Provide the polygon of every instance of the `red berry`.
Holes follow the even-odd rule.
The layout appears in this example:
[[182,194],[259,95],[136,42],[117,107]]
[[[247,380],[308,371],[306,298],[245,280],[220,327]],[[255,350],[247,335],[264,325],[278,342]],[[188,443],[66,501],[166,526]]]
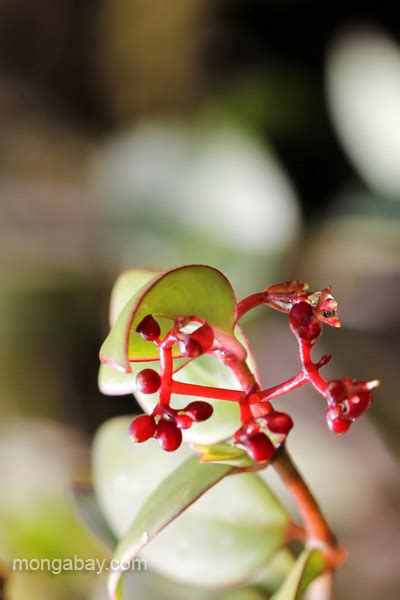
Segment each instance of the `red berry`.
[[137,374],[136,379],[136,383],[138,390],[145,394],[151,394],[157,392],[160,387],[161,383],[160,377],[158,373],[152,369],[144,369]]
[[136,329],[137,332],[141,335],[144,340],[149,341],[153,341],[159,338],[161,331],[160,327],[158,323],[150,313],[140,322]]
[[247,451],[251,458],[259,462],[265,461],[270,459],[275,452],[275,448],[270,439],[263,433],[257,433],[249,438],[245,444]]
[[299,302],[295,303],[290,312],[289,318],[290,326],[294,334],[304,341],[315,342],[322,330],[321,325],[315,316],[314,311],[311,305],[303,300]]
[[253,421],[249,421],[243,424],[235,433],[235,441],[237,442],[246,443],[249,438],[253,436],[260,431],[260,425],[261,424],[254,420]]
[[156,430],[156,426],[155,421],[153,417],[149,415],[142,415],[133,420],[128,431],[135,442],[143,442],[152,437]]
[[346,433],[349,429],[352,423],[351,419],[339,414],[340,409],[337,407],[329,407],[326,412],[326,419],[329,429],[337,434],[341,434]]
[[264,417],[268,428],[272,433],[287,435],[292,428],[294,424],[292,418],[287,414],[279,411],[275,411],[268,414]]
[[200,346],[203,354],[209,351],[214,341],[214,333],[212,327],[206,323],[201,326],[196,330],[190,334],[190,339],[197,342]]
[[182,439],[182,433],[180,429],[172,422],[161,419],[157,425],[156,436],[159,444],[162,449],[169,452],[174,451],[181,445]]
[[191,427],[193,423],[193,420],[189,415],[185,414],[178,414],[178,415],[175,420],[176,426],[180,429],[187,429]]
[[211,417],[212,413],[213,413],[213,409],[212,405],[207,402],[201,401],[194,401],[185,407],[185,412],[191,417],[193,421],[199,422],[204,421]]

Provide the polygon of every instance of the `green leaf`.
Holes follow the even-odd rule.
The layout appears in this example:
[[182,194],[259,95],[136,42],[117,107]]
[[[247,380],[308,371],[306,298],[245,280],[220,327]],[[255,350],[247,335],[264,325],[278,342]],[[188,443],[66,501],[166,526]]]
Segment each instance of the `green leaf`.
[[275,592],[282,584],[295,563],[295,559],[291,551],[285,547],[277,553],[275,555],[268,563],[264,569],[260,570],[252,581],[252,583],[265,591],[269,595]]
[[301,554],[278,592],[273,596],[272,600],[299,600],[303,595],[309,584],[324,571],[326,567],[325,560],[321,552],[316,549],[306,549]]
[[266,594],[261,590],[255,587],[251,586],[247,586],[242,588],[233,590],[224,594],[218,596],[213,600],[268,600]]
[[[182,510],[209,487],[211,476],[217,478],[235,470],[231,465],[202,465],[185,444],[175,453],[163,453],[155,440],[140,444],[132,444],[128,434],[131,417],[113,419],[102,426],[95,438],[93,464],[94,481],[97,499],[108,523],[116,536],[123,539],[123,554],[138,552],[147,560],[149,567],[181,583],[197,586],[228,586],[247,580],[279,550],[285,542],[288,520],[286,511],[258,475],[247,473],[224,478],[219,484],[211,489],[175,520]],[[147,533],[151,536],[172,521],[147,548],[142,547],[142,534]]]
[[150,570],[140,571],[140,576],[137,576],[133,573],[129,572],[124,576],[124,597],[128,599],[153,600],[266,600],[267,596],[265,592],[258,587],[253,586],[237,587],[227,592],[225,591],[219,593],[212,589],[208,590],[201,588],[191,587],[174,582]]
[[[161,485],[146,501],[135,520],[119,543],[114,554],[113,558],[121,564],[125,564],[135,558],[152,539],[173,520],[211,487],[233,470],[231,466],[221,465],[202,465],[198,462],[197,457],[192,457],[180,466],[173,474],[163,481]],[[119,581],[123,573],[122,569],[113,571],[109,578],[109,593],[112,598],[116,598],[118,594]]]
[[199,454],[201,463],[221,463],[239,467],[246,467],[255,464],[255,463],[249,456],[246,451],[236,447],[226,444],[220,443],[218,444],[208,445],[194,444],[193,447]]
[[[136,327],[147,314],[155,315],[161,327],[162,336],[168,331],[173,323],[171,320],[179,316],[198,316],[204,319],[212,326],[228,334],[232,334],[234,325],[236,301],[231,285],[222,273],[211,267],[199,265],[191,265],[182,267],[157,275],[140,288],[136,293],[124,306],[100,351],[100,357],[102,362],[111,366],[122,372],[131,373],[130,361],[156,360],[158,356],[156,347],[150,342],[146,342],[136,331]],[[118,292],[115,303],[119,308],[120,297],[125,299],[125,293]]]
[[[184,440],[190,442],[202,444],[212,444],[231,437],[236,429],[240,426],[240,414],[238,405],[234,403],[215,400],[209,400],[214,409],[212,417],[204,423],[194,424],[190,429],[183,432]],[[228,388],[238,390],[240,387],[232,371],[220,361],[209,355],[205,355],[187,363],[187,359],[179,358],[174,358],[174,367],[180,369],[174,377],[179,381],[203,385]],[[136,390],[136,375],[131,372],[121,372],[106,364],[101,364],[99,372],[99,387],[102,392],[109,395],[117,395],[133,393],[141,406],[148,413],[152,412],[158,399],[158,394],[148,395],[143,394]],[[128,296],[138,291],[138,287],[144,280],[148,282],[153,272],[145,270],[132,270],[126,272],[119,277],[114,287],[111,304],[112,322],[123,308]],[[235,337],[247,353],[247,362],[258,379],[257,368],[247,339],[238,325],[234,331]],[[200,398],[189,396],[182,396],[172,395],[172,405],[177,408],[182,408],[190,402]],[[139,371],[149,365],[145,362],[135,364],[135,370]],[[152,363],[152,368],[159,371],[159,362]]]

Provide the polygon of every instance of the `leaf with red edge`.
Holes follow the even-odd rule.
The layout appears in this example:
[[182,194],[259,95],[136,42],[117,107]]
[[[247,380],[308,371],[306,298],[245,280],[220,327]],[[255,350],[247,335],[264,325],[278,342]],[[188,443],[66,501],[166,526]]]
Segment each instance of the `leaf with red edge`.
[[[190,265],[168,271],[156,276],[145,283],[123,307],[100,351],[101,362],[109,365],[122,372],[131,373],[131,361],[158,360],[158,353],[154,343],[146,342],[136,331],[136,327],[148,314],[152,314],[158,321],[163,335],[173,326],[175,318],[181,316],[198,316],[224,333],[232,334],[235,320],[236,300],[230,283],[222,273],[212,267],[200,265]],[[114,307],[120,303],[114,301],[112,319],[118,310]],[[174,355],[179,355],[177,349]]]

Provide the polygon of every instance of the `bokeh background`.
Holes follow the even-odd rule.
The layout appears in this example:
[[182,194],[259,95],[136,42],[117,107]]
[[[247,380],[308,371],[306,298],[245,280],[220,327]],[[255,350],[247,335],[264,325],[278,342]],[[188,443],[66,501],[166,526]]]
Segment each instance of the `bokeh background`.
[[[301,278],[318,290],[330,283],[341,302],[342,331],[326,331],[320,349],[335,352],[328,374],[383,379],[373,407],[345,438],[337,438],[326,429],[320,399],[308,388],[287,399],[298,423],[289,446],[321,501],[330,522],[351,555],[337,577],[337,598],[399,599],[400,512],[399,505],[400,405],[398,391],[400,268],[400,10],[396,3],[299,1],[115,0],[39,0],[22,2],[0,0],[0,473],[0,548],[4,574],[12,556],[58,557],[102,555],[98,548],[76,519],[67,493],[71,479],[87,474],[91,435],[105,419],[135,410],[132,397],[104,398],[97,389],[98,348],[107,330],[108,299],[113,280],[122,269],[137,266],[164,268],[192,262],[209,263],[225,271],[241,297],[282,279]],[[248,325],[266,386],[295,372],[298,363],[285,318],[260,309]],[[104,598],[104,579],[89,574],[54,577],[36,573],[13,573],[5,597],[19,600]]]

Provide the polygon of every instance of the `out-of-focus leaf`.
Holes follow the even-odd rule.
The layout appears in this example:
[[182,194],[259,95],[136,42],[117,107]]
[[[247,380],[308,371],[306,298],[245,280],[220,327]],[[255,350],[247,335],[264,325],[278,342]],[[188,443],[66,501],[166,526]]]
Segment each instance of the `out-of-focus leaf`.
[[231,285],[222,273],[211,267],[199,265],[191,265],[172,270],[153,278],[130,299],[121,312],[100,351],[101,361],[112,366],[122,372],[131,373],[130,361],[156,360],[159,354],[153,343],[147,342],[136,332],[136,327],[147,314],[155,315],[161,327],[163,336],[173,324],[173,319],[179,316],[198,316],[204,319],[212,326],[228,334],[232,334],[234,325],[236,300]]
[[[111,226],[109,232],[112,249],[119,264],[127,265],[127,256],[134,260],[133,266],[169,268],[179,263],[184,256],[187,263],[201,262],[213,265],[227,274],[237,292],[244,295],[261,288],[280,277],[281,267],[293,252],[300,225],[300,215],[295,190],[273,153],[235,125],[207,122],[203,120],[191,126],[186,123],[151,121],[113,138],[99,149],[94,163],[93,181],[105,220]],[[265,98],[261,98],[261,103],[265,109]],[[307,94],[308,107],[311,94]],[[281,79],[287,84],[287,76]]]
[[233,590],[222,595],[219,595],[213,599],[215,600],[268,600],[266,594],[260,589],[256,587],[252,586],[248,586]]
[[360,175],[373,191],[396,200],[400,197],[400,173],[399,164],[400,142],[400,119],[398,107],[400,102],[400,55],[397,42],[380,29],[368,27],[348,29],[337,36],[329,54],[327,65],[327,81],[328,101],[336,131],[349,157]]
[[[122,565],[136,557],[153,538],[172,521],[178,517],[182,512],[210,488],[234,469],[228,465],[202,465],[198,462],[197,457],[192,457],[180,466],[174,473],[164,480],[158,489],[148,498],[134,521],[118,544],[113,558]],[[109,578],[109,593],[112,598],[119,598],[120,580],[124,570],[120,568],[113,571]]]
[[140,598],[140,600],[266,600],[282,583],[295,562],[290,550],[282,549],[269,562],[263,572],[257,574],[257,577],[244,587],[235,587],[227,592],[220,592],[211,589],[207,590],[202,587],[195,587],[177,583],[149,569],[141,572],[139,577],[129,571],[124,577],[124,598]]
[[[288,521],[288,514],[258,475],[247,473],[227,477],[191,506],[154,539],[148,547],[142,550],[142,534],[147,533],[150,537],[175,517],[178,504],[183,508],[191,502],[194,495],[203,493],[204,477],[230,473],[236,469],[229,465],[201,465],[185,444],[176,452],[170,454],[161,451],[154,439],[144,444],[132,444],[128,434],[130,417],[115,419],[102,426],[95,439],[94,450],[94,478],[96,493],[101,508],[116,537],[125,539],[121,552],[139,551],[148,562],[149,567],[179,582],[197,586],[223,586],[242,582],[267,563],[284,544]],[[183,468],[179,466],[187,457],[191,457]],[[136,523],[132,538],[132,523]],[[155,514],[148,512],[153,507]]]
[[260,587],[253,585],[248,585],[244,587],[236,587],[229,591],[220,592],[211,589],[207,590],[203,588],[195,587],[179,584],[164,577],[151,570],[141,571],[139,577],[132,573],[126,573],[124,577],[123,594],[124,598],[137,598],[141,600],[267,600],[267,594]]
[[89,485],[81,485],[77,483],[72,486],[71,491],[75,507],[81,520],[95,537],[112,553],[119,542],[109,527],[99,507],[93,488]]
[[264,590],[268,595],[273,594],[283,583],[285,579],[295,564],[295,559],[291,551],[287,548],[283,548],[274,556],[262,570],[258,572],[252,582],[260,588]]
[[299,600],[311,582],[322,573],[326,566],[324,558],[321,552],[315,549],[304,550],[297,560],[293,568],[287,577],[285,581],[277,593],[273,596],[272,600]]

